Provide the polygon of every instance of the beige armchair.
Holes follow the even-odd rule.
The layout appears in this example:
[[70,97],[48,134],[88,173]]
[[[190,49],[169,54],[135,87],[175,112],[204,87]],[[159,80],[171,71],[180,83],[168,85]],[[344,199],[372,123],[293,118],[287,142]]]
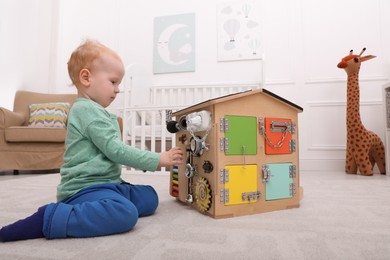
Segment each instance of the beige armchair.
[[38,127],[29,127],[28,122],[30,115],[29,105],[34,104],[56,102],[66,102],[72,105],[77,97],[77,94],[47,94],[24,91],[17,91],[15,95],[14,106],[13,111],[0,107],[0,170],[14,170],[14,174],[21,170],[47,170],[60,168],[63,162],[63,155],[65,148],[64,144],[66,133],[66,128]]

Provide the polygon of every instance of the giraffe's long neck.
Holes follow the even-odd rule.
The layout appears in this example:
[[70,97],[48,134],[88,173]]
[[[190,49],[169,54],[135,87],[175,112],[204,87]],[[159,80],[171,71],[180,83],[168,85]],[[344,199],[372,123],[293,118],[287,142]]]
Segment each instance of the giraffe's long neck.
[[364,128],[361,121],[360,112],[360,99],[359,82],[358,77],[359,79],[359,73],[357,72],[347,77],[349,78],[348,79],[347,86],[347,115],[346,113],[347,119],[347,129],[360,129]]

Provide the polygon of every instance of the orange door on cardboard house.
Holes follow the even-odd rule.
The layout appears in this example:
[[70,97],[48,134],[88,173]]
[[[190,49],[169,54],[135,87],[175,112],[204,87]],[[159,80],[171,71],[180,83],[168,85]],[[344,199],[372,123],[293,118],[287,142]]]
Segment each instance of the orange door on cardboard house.
[[270,155],[271,154],[290,154],[295,151],[295,143],[292,139],[292,119],[272,118],[265,118],[265,153]]

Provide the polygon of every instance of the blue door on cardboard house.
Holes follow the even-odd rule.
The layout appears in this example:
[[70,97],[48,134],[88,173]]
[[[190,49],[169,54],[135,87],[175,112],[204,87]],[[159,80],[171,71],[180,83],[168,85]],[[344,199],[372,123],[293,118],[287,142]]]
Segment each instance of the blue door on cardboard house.
[[295,186],[293,182],[293,178],[295,177],[295,166],[291,163],[270,163],[263,166],[264,177],[263,179],[265,183],[265,200],[269,201],[270,200],[274,200],[291,198],[295,193]]

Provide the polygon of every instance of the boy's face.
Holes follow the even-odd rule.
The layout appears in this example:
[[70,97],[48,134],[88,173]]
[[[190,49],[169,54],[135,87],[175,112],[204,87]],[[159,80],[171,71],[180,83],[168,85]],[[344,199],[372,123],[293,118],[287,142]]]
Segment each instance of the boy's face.
[[104,54],[100,59],[96,60],[93,64],[93,68],[90,73],[89,81],[89,85],[86,90],[87,96],[92,100],[100,104],[101,106],[106,107],[110,105],[114,100],[116,96],[119,91],[119,85],[121,82],[124,75],[124,67],[122,61],[117,57],[113,55],[109,54]]

